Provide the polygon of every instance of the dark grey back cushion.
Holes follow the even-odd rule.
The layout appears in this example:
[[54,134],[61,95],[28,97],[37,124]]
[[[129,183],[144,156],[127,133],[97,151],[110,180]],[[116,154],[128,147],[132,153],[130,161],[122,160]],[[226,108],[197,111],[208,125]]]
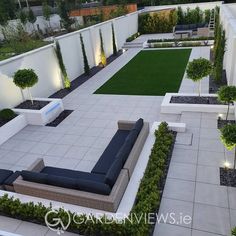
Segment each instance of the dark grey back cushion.
[[5,180],[14,173],[13,172],[13,171],[10,170],[0,169],[0,185],[4,184]]

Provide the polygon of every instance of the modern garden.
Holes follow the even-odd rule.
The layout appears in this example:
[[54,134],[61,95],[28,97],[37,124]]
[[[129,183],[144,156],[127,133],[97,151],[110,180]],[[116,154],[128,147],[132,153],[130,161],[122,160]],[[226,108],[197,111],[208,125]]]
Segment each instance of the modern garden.
[[[205,3],[147,7],[142,10],[122,16],[81,29],[75,29],[53,38],[53,42],[37,38],[41,43],[35,49],[31,48],[13,54],[7,53],[0,63],[0,235],[40,235],[44,236],[57,235],[112,235],[203,236],[236,236],[236,125],[235,121],[236,83],[235,59],[236,55],[236,4],[223,4],[219,2]],[[17,33],[34,41],[39,32],[27,33],[21,18]],[[12,45],[12,38],[6,35],[1,45]]]

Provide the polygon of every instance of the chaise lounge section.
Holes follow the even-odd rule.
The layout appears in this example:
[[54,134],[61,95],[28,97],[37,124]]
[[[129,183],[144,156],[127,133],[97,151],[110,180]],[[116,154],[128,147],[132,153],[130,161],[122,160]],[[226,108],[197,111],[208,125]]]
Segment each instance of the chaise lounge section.
[[143,118],[135,122],[127,121],[118,121],[118,130],[90,173],[86,172],[46,166],[44,164],[43,159],[39,159],[26,170],[21,171],[21,176],[19,176],[13,184],[15,192],[19,193],[68,203],[107,211],[116,212],[133,172],[136,164],[145,142],[149,132],[149,123],[143,122]]

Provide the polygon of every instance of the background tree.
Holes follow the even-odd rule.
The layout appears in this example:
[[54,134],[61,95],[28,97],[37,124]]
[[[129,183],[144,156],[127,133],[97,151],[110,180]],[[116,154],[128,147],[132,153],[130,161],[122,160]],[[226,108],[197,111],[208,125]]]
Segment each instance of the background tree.
[[104,47],[103,38],[101,29],[99,30],[100,40],[100,44],[101,56],[100,54],[101,58],[101,63],[103,66],[104,67],[105,67],[107,63],[106,58]]
[[71,85],[70,81],[67,74],[66,68],[64,64],[63,57],[62,57],[60,45],[58,41],[56,41],[55,50],[57,57],[59,65],[60,68],[62,73],[63,79],[64,88],[65,88],[69,89]]
[[200,97],[201,91],[201,80],[205,77],[211,74],[212,70],[212,65],[210,61],[204,58],[200,58],[198,59],[194,59],[193,61],[189,62],[186,72],[187,72],[187,77],[195,82],[197,82],[199,83],[198,88],[198,93]]
[[217,94],[218,94],[218,99],[222,102],[227,103],[228,107],[226,116],[226,120],[228,120],[229,108],[231,103],[232,104],[235,100],[236,102],[236,86],[222,86],[219,90]]
[[84,64],[84,70],[85,74],[89,75],[90,73],[90,68],[89,66],[87,57],[84,44],[82,35],[80,32],[80,39],[82,51]]
[[6,12],[5,7],[4,1],[0,1],[0,20],[1,30],[5,40],[7,39],[5,31],[8,24],[8,20],[10,19],[9,14]]
[[111,26],[112,26],[112,36],[113,50],[113,54],[116,55],[117,55],[117,50],[116,41],[114,27],[113,22]]
[[227,124],[220,130],[221,132],[221,140],[222,142],[228,150],[232,150],[234,147],[235,151],[234,160],[233,169],[235,169],[236,161],[236,129],[236,124]]
[[42,4],[42,8],[43,14],[44,19],[48,22],[50,29],[51,27],[51,21],[50,23],[51,11],[50,6],[48,4],[46,0],[44,0]]
[[34,13],[32,9],[30,7],[28,14],[28,20],[32,25],[35,32],[35,28],[34,23],[36,22],[37,18]]
[[27,13],[23,10],[20,10],[18,16],[19,14],[18,18],[19,16],[20,21],[24,27],[25,27],[25,26],[28,21]]
[[32,105],[33,105],[33,99],[30,90],[30,88],[34,86],[38,81],[38,77],[34,71],[35,70],[29,69],[21,69],[23,70],[18,70],[14,75],[13,81],[15,84],[17,86],[22,89],[22,90],[27,88],[28,92]]

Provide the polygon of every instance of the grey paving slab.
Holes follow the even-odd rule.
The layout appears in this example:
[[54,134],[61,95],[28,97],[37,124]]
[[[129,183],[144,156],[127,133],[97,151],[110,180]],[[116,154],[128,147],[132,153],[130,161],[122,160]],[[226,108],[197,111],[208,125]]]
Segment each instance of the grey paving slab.
[[184,227],[168,224],[163,224],[161,223],[156,225],[153,235],[156,236],[187,236],[191,236],[191,229]]
[[223,165],[225,161],[225,157],[223,152],[218,152],[202,150],[199,150],[198,157],[198,164],[202,165],[213,166],[218,167],[223,166]]
[[210,233],[202,231],[197,230],[193,230],[192,232],[192,236],[221,236],[218,234]]
[[229,206],[228,204],[227,187],[223,186],[214,185],[203,183],[198,183],[197,181],[196,185],[195,200],[196,203],[200,203],[204,204],[211,205],[219,207],[223,207],[228,208]]
[[222,152],[223,154],[224,150],[224,147],[221,141],[216,139],[211,139],[201,138],[199,144],[199,148],[200,150],[216,152]]
[[194,199],[195,183],[190,181],[185,181],[176,179],[168,178],[167,179],[163,195],[163,197],[173,199],[193,202]]
[[227,236],[230,235],[230,223],[229,210],[226,208],[224,208],[202,204],[195,203],[194,206],[193,224],[193,228],[202,231],[206,231],[206,232],[219,234]]
[[11,232],[15,232],[15,231],[19,226],[22,222],[22,221],[15,219],[3,216],[0,216],[0,230]]
[[236,210],[236,188],[230,187],[228,188],[229,200],[229,207],[232,209]]
[[185,163],[190,164],[196,164],[197,162],[198,151],[196,150],[187,150],[182,148],[176,147],[175,147],[173,151],[172,157],[172,161],[175,162]]
[[31,235],[43,236],[48,232],[48,228],[44,226],[39,225],[27,222],[22,222],[16,230],[15,233],[16,233],[26,236],[33,236]]
[[210,166],[198,165],[197,168],[197,177],[196,181],[199,182],[218,185],[220,184],[220,174],[219,167]]

